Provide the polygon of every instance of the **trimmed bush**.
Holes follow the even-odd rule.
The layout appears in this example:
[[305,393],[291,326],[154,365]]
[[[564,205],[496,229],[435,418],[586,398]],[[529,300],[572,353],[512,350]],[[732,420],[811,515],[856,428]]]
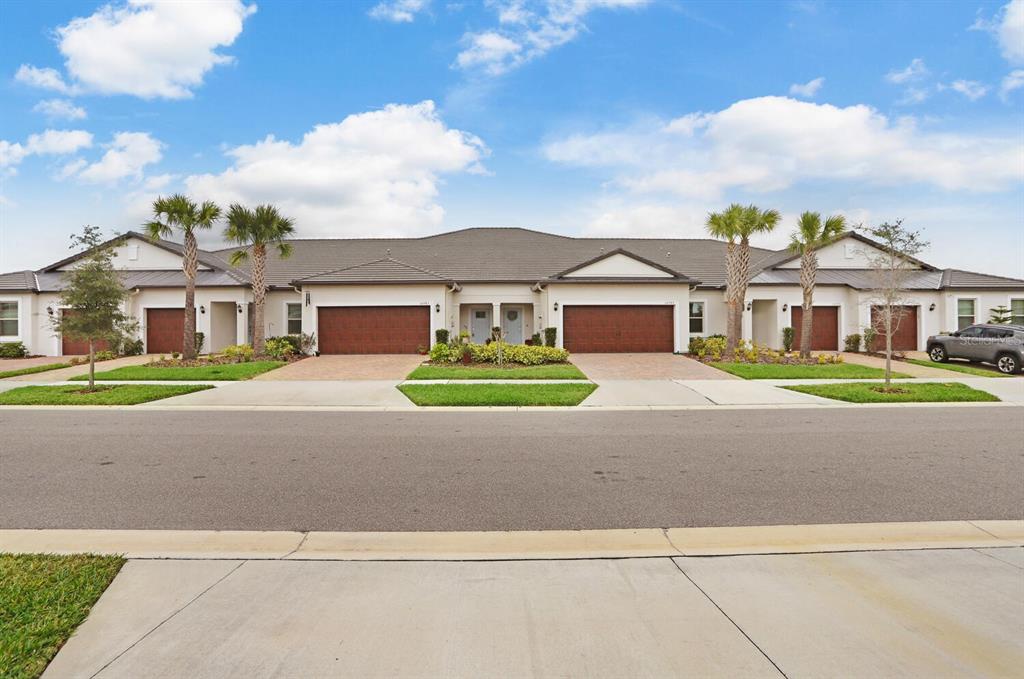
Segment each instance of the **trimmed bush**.
[[125,339],[120,348],[121,355],[126,356],[134,356],[141,355],[144,349],[144,345],[142,339]]
[[545,346],[553,348],[556,347],[557,341],[557,328],[552,327],[548,327],[544,329]]
[[94,357],[96,361],[102,361],[111,360],[117,357],[116,353],[112,351],[106,350],[102,350],[94,352]]
[[845,351],[850,352],[858,352],[860,348],[862,338],[860,334],[855,333],[846,336],[844,339]]
[[782,336],[783,350],[787,353],[791,352],[793,347],[795,334],[794,328],[786,326],[782,330]]
[[877,332],[872,326],[868,326],[863,329],[863,341],[864,351],[868,353],[872,352],[874,343],[877,336]]
[[205,341],[205,334],[198,331],[194,333],[194,342],[196,353],[202,353],[202,348]]
[[28,351],[24,344],[20,341],[16,341],[14,342],[10,342],[0,343],[0,358],[21,358],[28,355]]
[[534,332],[531,338],[531,341],[534,346],[541,346],[543,342],[542,341],[542,337],[540,332]]
[[222,355],[239,363],[252,361],[254,357],[254,349],[248,344],[229,345],[222,351]]
[[447,345],[450,335],[448,329],[444,328],[439,328],[435,330],[435,340],[437,344],[442,344]]
[[[544,346],[533,346],[502,343],[503,358],[504,362],[525,365],[536,365],[567,362],[570,354],[567,350]],[[467,345],[474,362],[496,363],[498,356],[498,342],[492,342],[488,344],[471,344]]]
[[688,353],[694,355],[698,355],[703,349],[706,341],[704,337],[697,336],[689,338]]
[[278,343],[285,343],[290,346],[293,354],[302,354],[302,340],[300,335],[283,335],[267,338],[266,342],[268,343],[273,340]]
[[296,352],[295,344],[289,337],[284,336],[280,337],[273,337],[266,340],[265,345],[265,353],[272,358],[279,359],[285,359]]
[[429,352],[430,361],[434,363],[447,363],[456,361],[456,355],[452,348],[446,343],[441,343],[439,342],[432,347]]

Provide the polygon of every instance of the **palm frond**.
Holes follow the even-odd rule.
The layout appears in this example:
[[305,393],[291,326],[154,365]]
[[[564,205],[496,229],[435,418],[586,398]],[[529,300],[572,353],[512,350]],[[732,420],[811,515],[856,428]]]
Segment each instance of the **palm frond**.
[[229,263],[233,266],[238,266],[248,260],[248,252],[245,250],[235,250],[229,257]]

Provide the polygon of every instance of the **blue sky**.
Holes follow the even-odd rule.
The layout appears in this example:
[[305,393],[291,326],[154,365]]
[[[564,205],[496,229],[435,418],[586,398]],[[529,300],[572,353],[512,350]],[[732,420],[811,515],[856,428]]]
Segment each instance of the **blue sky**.
[[0,271],[35,267],[62,257],[68,235],[88,222],[116,232],[139,227],[154,196],[179,190],[221,202],[274,202],[296,219],[300,236],[417,235],[471,226],[522,226],[576,235],[701,237],[705,213],[737,200],[782,210],[784,226],[759,244],[782,247],[799,211],[842,212],[854,223],[903,219],[933,243],[925,258],[939,264],[1024,278],[1024,2],[835,3],[831,2],[730,3],[663,0],[386,0],[382,2],[216,2],[163,3],[135,0],[104,5],[93,2],[5,2],[0,15]]

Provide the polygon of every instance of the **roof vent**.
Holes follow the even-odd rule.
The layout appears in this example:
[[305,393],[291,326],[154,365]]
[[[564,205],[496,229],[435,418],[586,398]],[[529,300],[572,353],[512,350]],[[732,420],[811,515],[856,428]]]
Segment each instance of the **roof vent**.
[[386,251],[386,256],[389,257],[390,257],[391,253],[391,249],[389,248],[387,248]]

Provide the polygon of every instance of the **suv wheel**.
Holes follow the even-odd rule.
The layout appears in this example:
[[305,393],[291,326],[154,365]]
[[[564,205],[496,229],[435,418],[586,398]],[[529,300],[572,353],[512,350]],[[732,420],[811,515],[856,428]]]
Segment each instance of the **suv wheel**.
[[929,357],[934,362],[945,362],[949,359],[946,350],[942,345],[936,344],[929,349]]
[[1000,372],[1006,374],[1015,374],[1020,371],[1021,368],[1019,360],[1012,354],[1004,354],[997,357],[996,364],[997,367]]

